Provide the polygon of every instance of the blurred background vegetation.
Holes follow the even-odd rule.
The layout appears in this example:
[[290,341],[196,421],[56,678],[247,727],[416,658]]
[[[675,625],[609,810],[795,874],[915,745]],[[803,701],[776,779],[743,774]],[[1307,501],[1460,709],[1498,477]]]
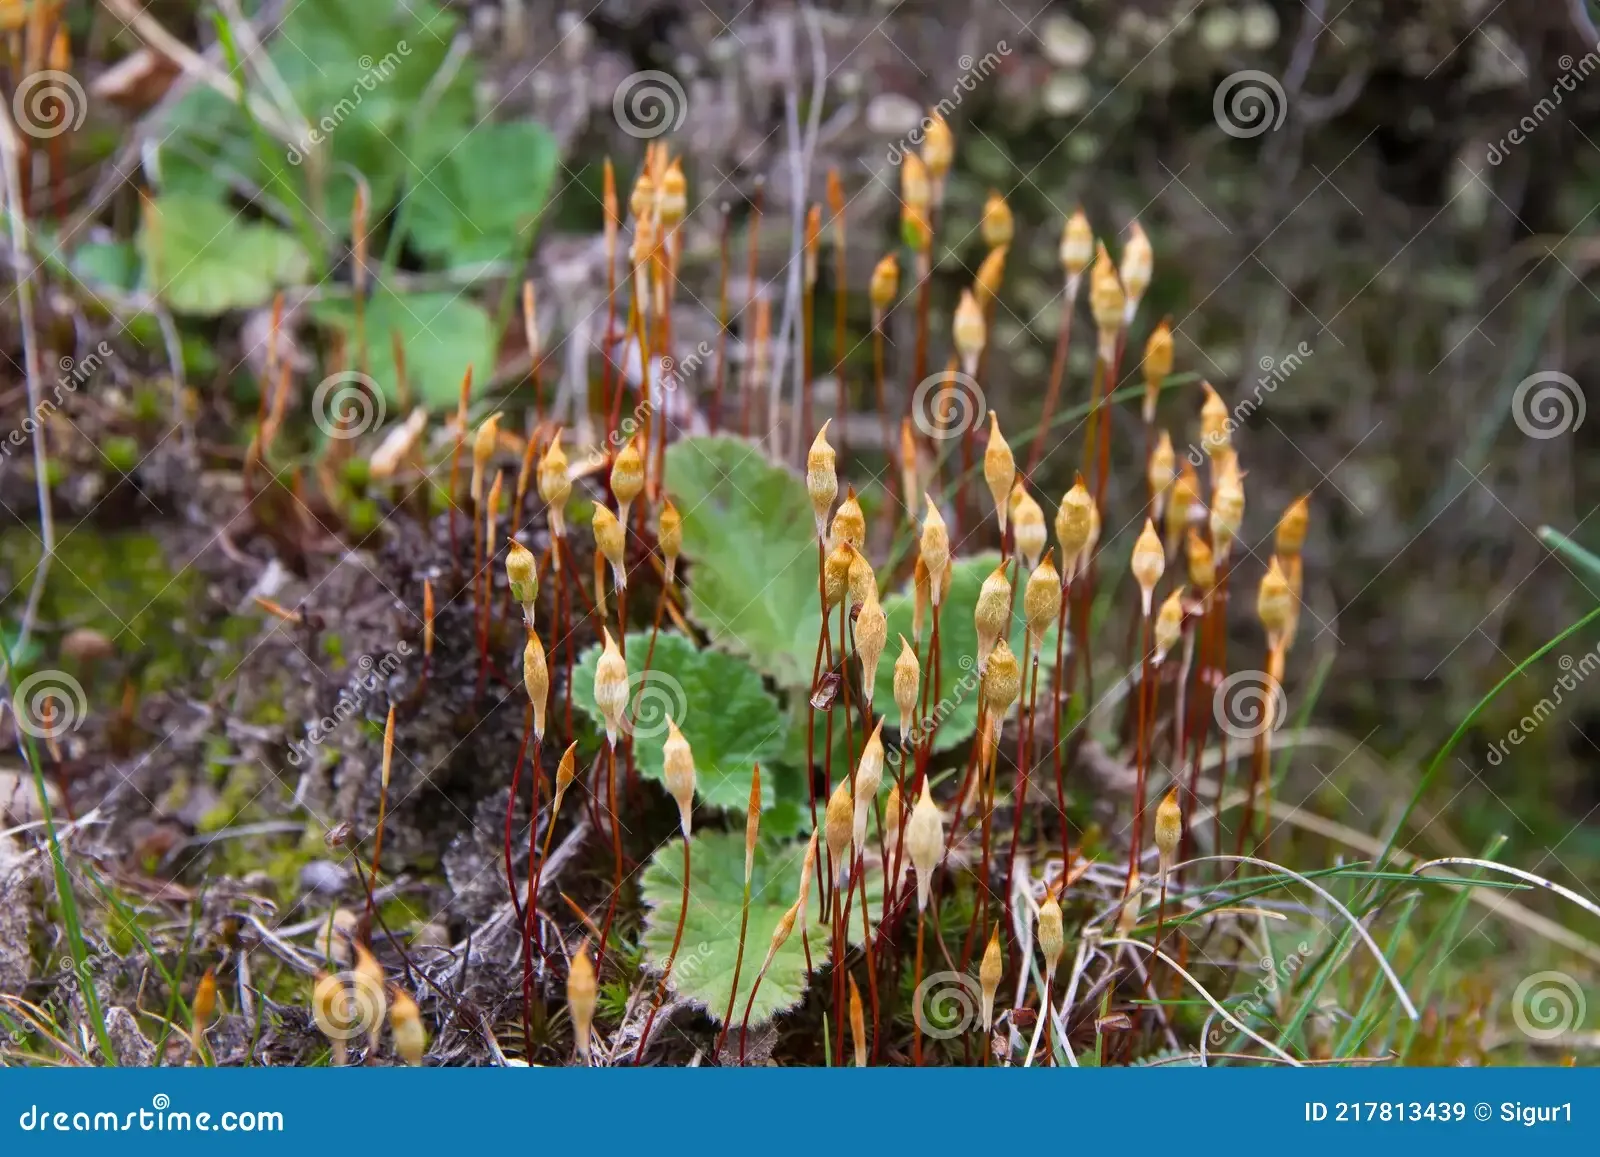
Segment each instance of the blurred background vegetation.
[[[832,3],[818,8],[827,83],[820,88],[788,6],[732,0],[603,0],[592,9],[530,0],[70,1],[49,61],[83,86],[72,129],[28,140],[24,180],[48,287],[33,300],[52,362],[110,339],[116,354],[50,425],[55,517],[68,533],[31,642],[43,656],[103,667],[90,696],[111,712],[127,686],[169,702],[153,718],[175,727],[181,700],[211,701],[202,630],[247,633],[204,571],[206,536],[176,529],[197,496],[185,463],[239,461],[258,399],[273,295],[285,290],[294,358],[325,369],[347,364],[353,331],[352,208],[361,189],[371,238],[373,378],[397,391],[391,334],[405,346],[410,396],[444,412],[470,362],[485,393],[516,391],[528,364],[513,297],[524,275],[539,287],[548,366],[599,341],[603,159],[628,189],[646,144],[614,115],[619,83],[640,70],[662,70],[683,90],[686,114],[668,138],[690,178],[678,339],[684,349],[715,335],[720,206],[732,219],[734,310],[785,271],[793,214],[784,93],[818,129],[803,199],[822,201],[826,172],[837,167],[850,200],[848,381],[863,416],[848,438],[870,454],[868,275],[898,238],[895,151],[929,105],[951,97],[958,152],[935,261],[936,330],[983,257],[975,223],[991,188],[1006,195],[1017,221],[986,386],[991,404],[1025,427],[1037,416],[1059,320],[1061,222],[1079,204],[1111,239],[1137,216],[1155,245],[1155,277],[1141,319],[1173,318],[1179,369],[1210,380],[1231,404],[1250,396],[1268,367],[1299,358],[1234,436],[1252,480],[1246,538],[1259,541],[1294,495],[1312,493],[1304,624],[1289,699],[1315,691],[1313,723],[1334,738],[1296,755],[1284,798],[1381,837],[1411,793],[1417,770],[1482,693],[1532,650],[1593,606],[1600,579],[1540,541],[1540,525],[1600,545],[1595,420],[1548,439],[1527,436],[1513,417],[1516,386],[1538,372],[1594,378],[1600,330],[1600,72],[1600,46],[1582,0],[1127,0]],[[1501,857],[1590,895],[1600,869],[1600,678],[1579,683],[1522,743],[1496,749],[1600,636],[1589,631],[1511,681],[1445,767],[1410,846],[1426,854],[1476,853],[1497,833],[1510,839]],[[0,460],[5,628],[19,619],[39,550],[32,458],[11,452]],[[1277,127],[1242,137],[1219,122],[1218,85],[1245,69],[1268,74],[1286,111]],[[17,295],[0,308],[0,396],[9,415],[25,407]],[[1141,487],[1133,409],[1121,416],[1116,494]],[[1191,439],[1199,397],[1181,388],[1161,405],[1180,447]],[[742,275],[755,189],[765,182],[758,285]],[[1069,452],[1034,479],[1051,501],[1072,481]],[[15,49],[38,1],[0,4]],[[1086,396],[1092,345],[1075,347],[1068,397]],[[904,381],[910,317],[895,318],[890,363]],[[87,629],[113,641],[116,658],[69,653]],[[1241,599],[1237,654],[1261,648]],[[134,760],[138,741],[110,736],[117,759]],[[831,328],[823,326],[817,362],[832,364]],[[737,324],[729,357],[746,357]]]

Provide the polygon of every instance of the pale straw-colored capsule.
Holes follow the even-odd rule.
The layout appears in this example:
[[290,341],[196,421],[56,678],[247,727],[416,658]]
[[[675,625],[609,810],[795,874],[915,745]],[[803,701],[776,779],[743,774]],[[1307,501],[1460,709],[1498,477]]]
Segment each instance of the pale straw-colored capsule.
[[[561,446],[562,431],[558,429],[539,464],[536,478],[538,490],[549,511],[548,518],[552,535],[558,538],[564,537],[565,531],[564,513],[571,494],[572,487],[569,475],[569,461]],[[554,569],[560,569],[557,562]]]
[[1062,551],[1063,576],[1070,582],[1080,573],[1087,560],[1093,521],[1094,502],[1080,473],[1074,484],[1063,496],[1055,520],[1056,536]]
[[1153,424],[1159,394],[1167,378],[1172,372],[1174,360],[1174,342],[1169,321],[1164,319],[1156,326],[1147,339],[1143,359],[1143,367],[1146,389],[1143,402],[1142,417],[1146,425]]
[[862,605],[856,621],[855,632],[856,650],[861,663],[863,684],[862,691],[866,704],[869,710],[872,704],[878,667],[887,642],[887,616],[882,606],[875,594]]
[[1152,521],[1147,519],[1145,527],[1134,547],[1130,564],[1130,568],[1141,590],[1143,614],[1148,617],[1151,613],[1154,589],[1162,577],[1165,567],[1165,552],[1160,539],[1157,535]]
[[1204,510],[1198,473],[1192,463],[1186,455],[1181,461],[1179,471],[1169,494],[1164,513],[1164,530],[1168,550],[1175,550],[1198,513],[1203,516]]
[[1182,814],[1178,799],[1178,789],[1174,785],[1163,798],[1156,810],[1154,826],[1154,838],[1158,851],[1159,870],[1164,875],[1168,873],[1175,861],[1182,833]]
[[1062,601],[1062,586],[1061,577],[1048,552],[1030,575],[1025,588],[1023,602],[1024,617],[1029,635],[1030,644],[1037,656],[1042,646],[1045,633],[1057,621]]
[[545,650],[537,633],[529,627],[526,631],[526,639],[523,657],[523,671],[525,687],[532,708],[534,736],[542,740],[544,735],[550,682]]
[[824,831],[827,848],[836,881],[843,881],[849,866],[848,852],[852,843],[854,808],[848,777],[842,777],[826,803],[824,823]]
[[1154,517],[1158,520],[1162,518],[1168,496],[1178,477],[1175,454],[1170,435],[1166,430],[1162,430],[1147,462],[1147,482]]
[[1038,503],[1027,491],[1025,486],[1019,480],[1013,488],[1012,495],[1013,508],[1011,512],[1014,543],[1027,569],[1032,571],[1038,564],[1048,538],[1043,512]]
[[863,606],[869,601],[877,601],[878,595],[875,574],[871,565],[864,554],[858,549],[853,549],[851,562],[846,574],[847,589],[850,608]]
[[643,458],[638,446],[638,437],[629,439],[615,457],[610,474],[610,485],[618,505],[618,517],[621,524],[626,525],[632,501],[642,492],[644,485],[644,467]]
[[824,559],[824,600],[826,607],[830,611],[844,599],[849,591],[849,577],[851,566],[857,554],[847,541],[838,541]]
[[974,620],[977,636],[977,661],[980,667],[986,662],[996,643],[1005,632],[1011,613],[1011,586],[1006,575],[1006,565],[1002,562],[983,582],[974,608]]
[[682,550],[683,531],[681,515],[670,499],[664,499],[658,518],[658,544],[663,557],[664,578],[667,585],[671,586],[675,580],[677,562]]
[[927,779],[924,775],[921,794],[908,819],[905,840],[906,848],[917,876],[919,910],[925,910],[931,895],[932,876],[939,863],[943,848],[943,826],[939,809],[932,799]]
[[954,150],[953,135],[941,112],[932,108],[925,123],[922,150],[922,158],[933,186],[932,190],[936,205],[942,199],[942,192],[945,179],[953,163]]
[[483,485],[487,466],[494,454],[498,443],[498,428],[501,416],[498,411],[488,417],[475,432],[472,452],[473,462],[470,494],[475,505],[481,504],[484,499]]
[[1116,270],[1103,244],[1099,244],[1090,278],[1090,308],[1096,324],[1099,340],[1099,356],[1108,366],[1115,358],[1117,336],[1123,324],[1126,297]]
[[597,1002],[598,988],[593,964],[588,955],[588,943],[587,938],[571,958],[567,980],[567,1002],[577,1053],[581,1063],[587,1066],[591,1061],[591,1039],[594,1014]]
[[1000,430],[997,413],[990,409],[990,431],[984,457],[984,476],[995,504],[1000,532],[1004,536],[1007,524],[1008,501],[1016,476],[1015,461],[1010,447]]
[[881,323],[883,315],[893,303],[897,295],[898,289],[899,271],[897,259],[892,253],[882,258],[873,269],[869,283],[869,297],[876,325]]
[[963,372],[969,375],[976,374],[978,362],[986,341],[987,333],[982,309],[971,290],[963,290],[952,323],[952,341],[961,360]]
[[1131,323],[1139,304],[1151,281],[1153,272],[1153,249],[1147,235],[1136,218],[1129,226],[1129,235],[1123,251],[1119,274],[1126,294],[1123,316],[1123,325]]
[[345,1066],[347,1058],[346,1040],[351,1036],[351,1027],[346,1021],[350,1007],[345,981],[339,976],[319,972],[313,987],[312,1004],[313,1019],[319,1031],[330,1041],[332,1048],[332,1065]]
[[592,526],[597,550],[610,563],[616,589],[621,590],[626,587],[625,552],[625,533],[623,525],[616,515],[601,502],[595,502],[593,510]]
[[979,306],[986,307],[997,297],[1003,278],[1008,246],[1000,246],[990,250],[984,258],[974,276],[973,292]]
[[932,194],[928,168],[922,157],[908,150],[903,156],[900,168],[900,195],[904,214],[909,212],[925,219],[930,205]]
[[1208,597],[1216,581],[1215,559],[1209,544],[1195,531],[1190,529],[1187,536],[1186,556],[1189,581],[1196,589],[1202,599]]
[[1154,662],[1158,667],[1181,639],[1183,618],[1183,588],[1179,587],[1167,596],[1160,606],[1153,629],[1154,643]]
[[525,627],[532,629],[535,619],[535,605],[538,587],[537,562],[532,552],[516,539],[508,541],[505,569],[511,596],[523,609]]
[[1053,975],[1064,951],[1064,933],[1062,912],[1052,890],[1040,905],[1037,916],[1037,940],[1045,963],[1047,976]]
[[910,736],[920,688],[920,664],[915,650],[905,636],[901,634],[902,650],[894,665],[893,678],[894,699],[900,714],[900,730],[903,737]]
[[1285,510],[1278,523],[1275,536],[1275,554],[1287,558],[1298,557],[1302,551],[1309,520],[1309,504],[1310,494],[1305,494],[1294,500]]
[[845,541],[857,551],[863,550],[865,543],[865,518],[854,488],[848,486],[845,499],[834,514],[831,530],[833,545]]
[[629,682],[626,662],[607,628],[603,628],[603,650],[597,661],[594,683],[594,702],[605,723],[608,741],[612,748],[616,747],[629,697]]
[[991,250],[1010,245],[1014,234],[1014,216],[1004,196],[997,190],[991,189],[982,211],[981,224],[981,233],[986,246]]
[[1293,625],[1296,608],[1294,595],[1279,558],[1274,555],[1258,589],[1257,613],[1265,631],[1269,647],[1276,648],[1281,645]]
[[995,999],[1004,969],[1004,958],[998,932],[1000,926],[996,923],[993,929],[980,964],[979,975],[981,995],[981,1012],[983,1027],[986,1034],[992,1031]]
[[1065,222],[1060,247],[1060,259],[1069,282],[1081,276],[1094,258],[1094,239],[1091,226],[1084,212],[1080,206]]
[[833,503],[837,497],[838,485],[836,470],[836,453],[827,440],[826,435],[831,418],[819,430],[807,454],[806,486],[813,510],[818,538],[824,535]]
[[1022,677],[1020,666],[1007,641],[1002,638],[997,643],[987,662],[982,683],[984,704],[987,710],[991,740],[997,740],[1004,720],[1020,696]]
[[1115,927],[1118,937],[1129,937],[1137,924],[1142,901],[1140,875],[1136,868],[1128,876],[1127,896],[1121,905]]
[[1226,403],[1208,381],[1203,381],[1201,385],[1205,395],[1200,414],[1202,449],[1212,459],[1214,469],[1218,458],[1231,447],[1231,417]]
[[859,849],[866,849],[866,825],[880,786],[884,769],[885,753],[881,738],[883,720],[881,716],[863,750],[857,765],[852,793],[854,804],[852,835],[855,846]]
[[941,603],[945,576],[948,570],[951,556],[948,529],[932,498],[925,494],[926,510],[921,530],[920,543],[920,557],[928,572],[932,605],[938,607]]
[[391,1030],[396,1052],[406,1064],[415,1067],[421,1066],[427,1049],[427,1031],[423,1024],[418,1006],[409,994],[397,987],[392,990],[389,1013]]
[[663,774],[665,786],[679,806],[681,831],[686,840],[690,837],[693,801],[696,784],[696,770],[691,748],[673,719],[668,717],[668,735],[663,744]]

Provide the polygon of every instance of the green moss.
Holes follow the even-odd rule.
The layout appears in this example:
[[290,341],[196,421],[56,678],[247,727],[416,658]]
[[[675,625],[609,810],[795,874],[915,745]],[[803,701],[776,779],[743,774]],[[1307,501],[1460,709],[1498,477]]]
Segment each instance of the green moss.
[[358,540],[372,533],[382,521],[382,515],[377,503],[369,498],[352,500],[345,509],[345,517],[349,531]]
[[114,469],[124,474],[131,473],[138,464],[140,455],[137,441],[131,437],[121,436],[113,436],[105,439],[101,446],[101,450],[108,464]]

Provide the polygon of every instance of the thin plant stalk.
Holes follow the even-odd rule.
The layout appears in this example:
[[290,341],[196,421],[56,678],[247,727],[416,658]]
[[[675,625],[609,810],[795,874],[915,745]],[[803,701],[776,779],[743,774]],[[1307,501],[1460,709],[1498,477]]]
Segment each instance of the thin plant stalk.
[[[530,771],[532,782],[532,797],[530,805],[529,848],[527,899],[521,911],[519,921],[522,938],[523,993],[523,1021],[526,1057],[531,1065],[533,1053],[533,996],[532,933],[535,920],[537,866],[534,861],[534,849],[541,790],[540,761],[542,738],[536,738],[533,744]],[[553,828],[554,815],[549,822]],[[527,710],[532,711],[531,702]]]
[[616,801],[617,771],[616,746],[614,742],[608,742],[607,777],[607,799],[614,855],[614,870],[613,887],[609,896],[606,915],[602,925],[596,960],[596,975],[600,974],[604,961],[609,932],[614,918],[618,899],[622,886],[623,865],[620,832]]
[[[752,308],[756,302],[756,286],[764,196],[764,181],[758,178],[753,189],[751,215],[748,227],[748,237],[746,309]],[[741,408],[741,435],[748,437],[750,430],[750,411],[753,391],[747,382]]]
[[1137,704],[1136,775],[1134,809],[1134,829],[1130,843],[1129,880],[1130,885],[1136,874],[1143,842],[1146,787],[1150,743],[1149,730],[1152,707],[1150,699],[1151,614],[1147,610],[1142,614],[1140,666],[1141,671]]
[[1069,275],[1066,287],[1061,322],[1040,422],[1028,455],[1025,474],[1031,478],[1041,459],[1044,439],[1049,429],[1067,366],[1073,320],[1082,275]]
[[513,824],[514,810],[518,797],[522,770],[532,736],[533,708],[531,700],[525,707],[525,720],[518,754],[510,787],[504,821],[503,854],[508,890],[516,917],[520,924],[525,917],[520,903],[514,875],[513,858]]
[[718,334],[713,399],[710,416],[711,433],[715,434],[719,431],[721,418],[726,377],[726,352],[729,317],[729,289],[731,222],[731,206],[725,201],[721,207],[719,254]]
[[[373,880],[377,879],[386,819],[388,791],[390,781],[394,743],[395,709],[390,706],[386,721],[380,781],[379,813],[374,838],[374,847],[371,872]],[[373,900],[369,892],[366,918],[371,919],[373,914]]]
[[[924,965],[924,944],[926,913],[923,907],[919,905],[918,912],[913,987],[914,993],[921,989]],[[922,1067],[922,1031],[920,1009],[914,1009],[913,1062],[915,1067]]]
[[[637,1046],[634,1061],[636,1065],[642,1060],[644,1050],[650,1038],[651,1029],[664,999],[675,959],[681,945],[686,920],[690,888],[691,860],[690,839],[686,834],[683,839],[684,855],[680,910],[672,944],[642,1033]],[[745,886],[748,898],[749,884],[748,879]]]

